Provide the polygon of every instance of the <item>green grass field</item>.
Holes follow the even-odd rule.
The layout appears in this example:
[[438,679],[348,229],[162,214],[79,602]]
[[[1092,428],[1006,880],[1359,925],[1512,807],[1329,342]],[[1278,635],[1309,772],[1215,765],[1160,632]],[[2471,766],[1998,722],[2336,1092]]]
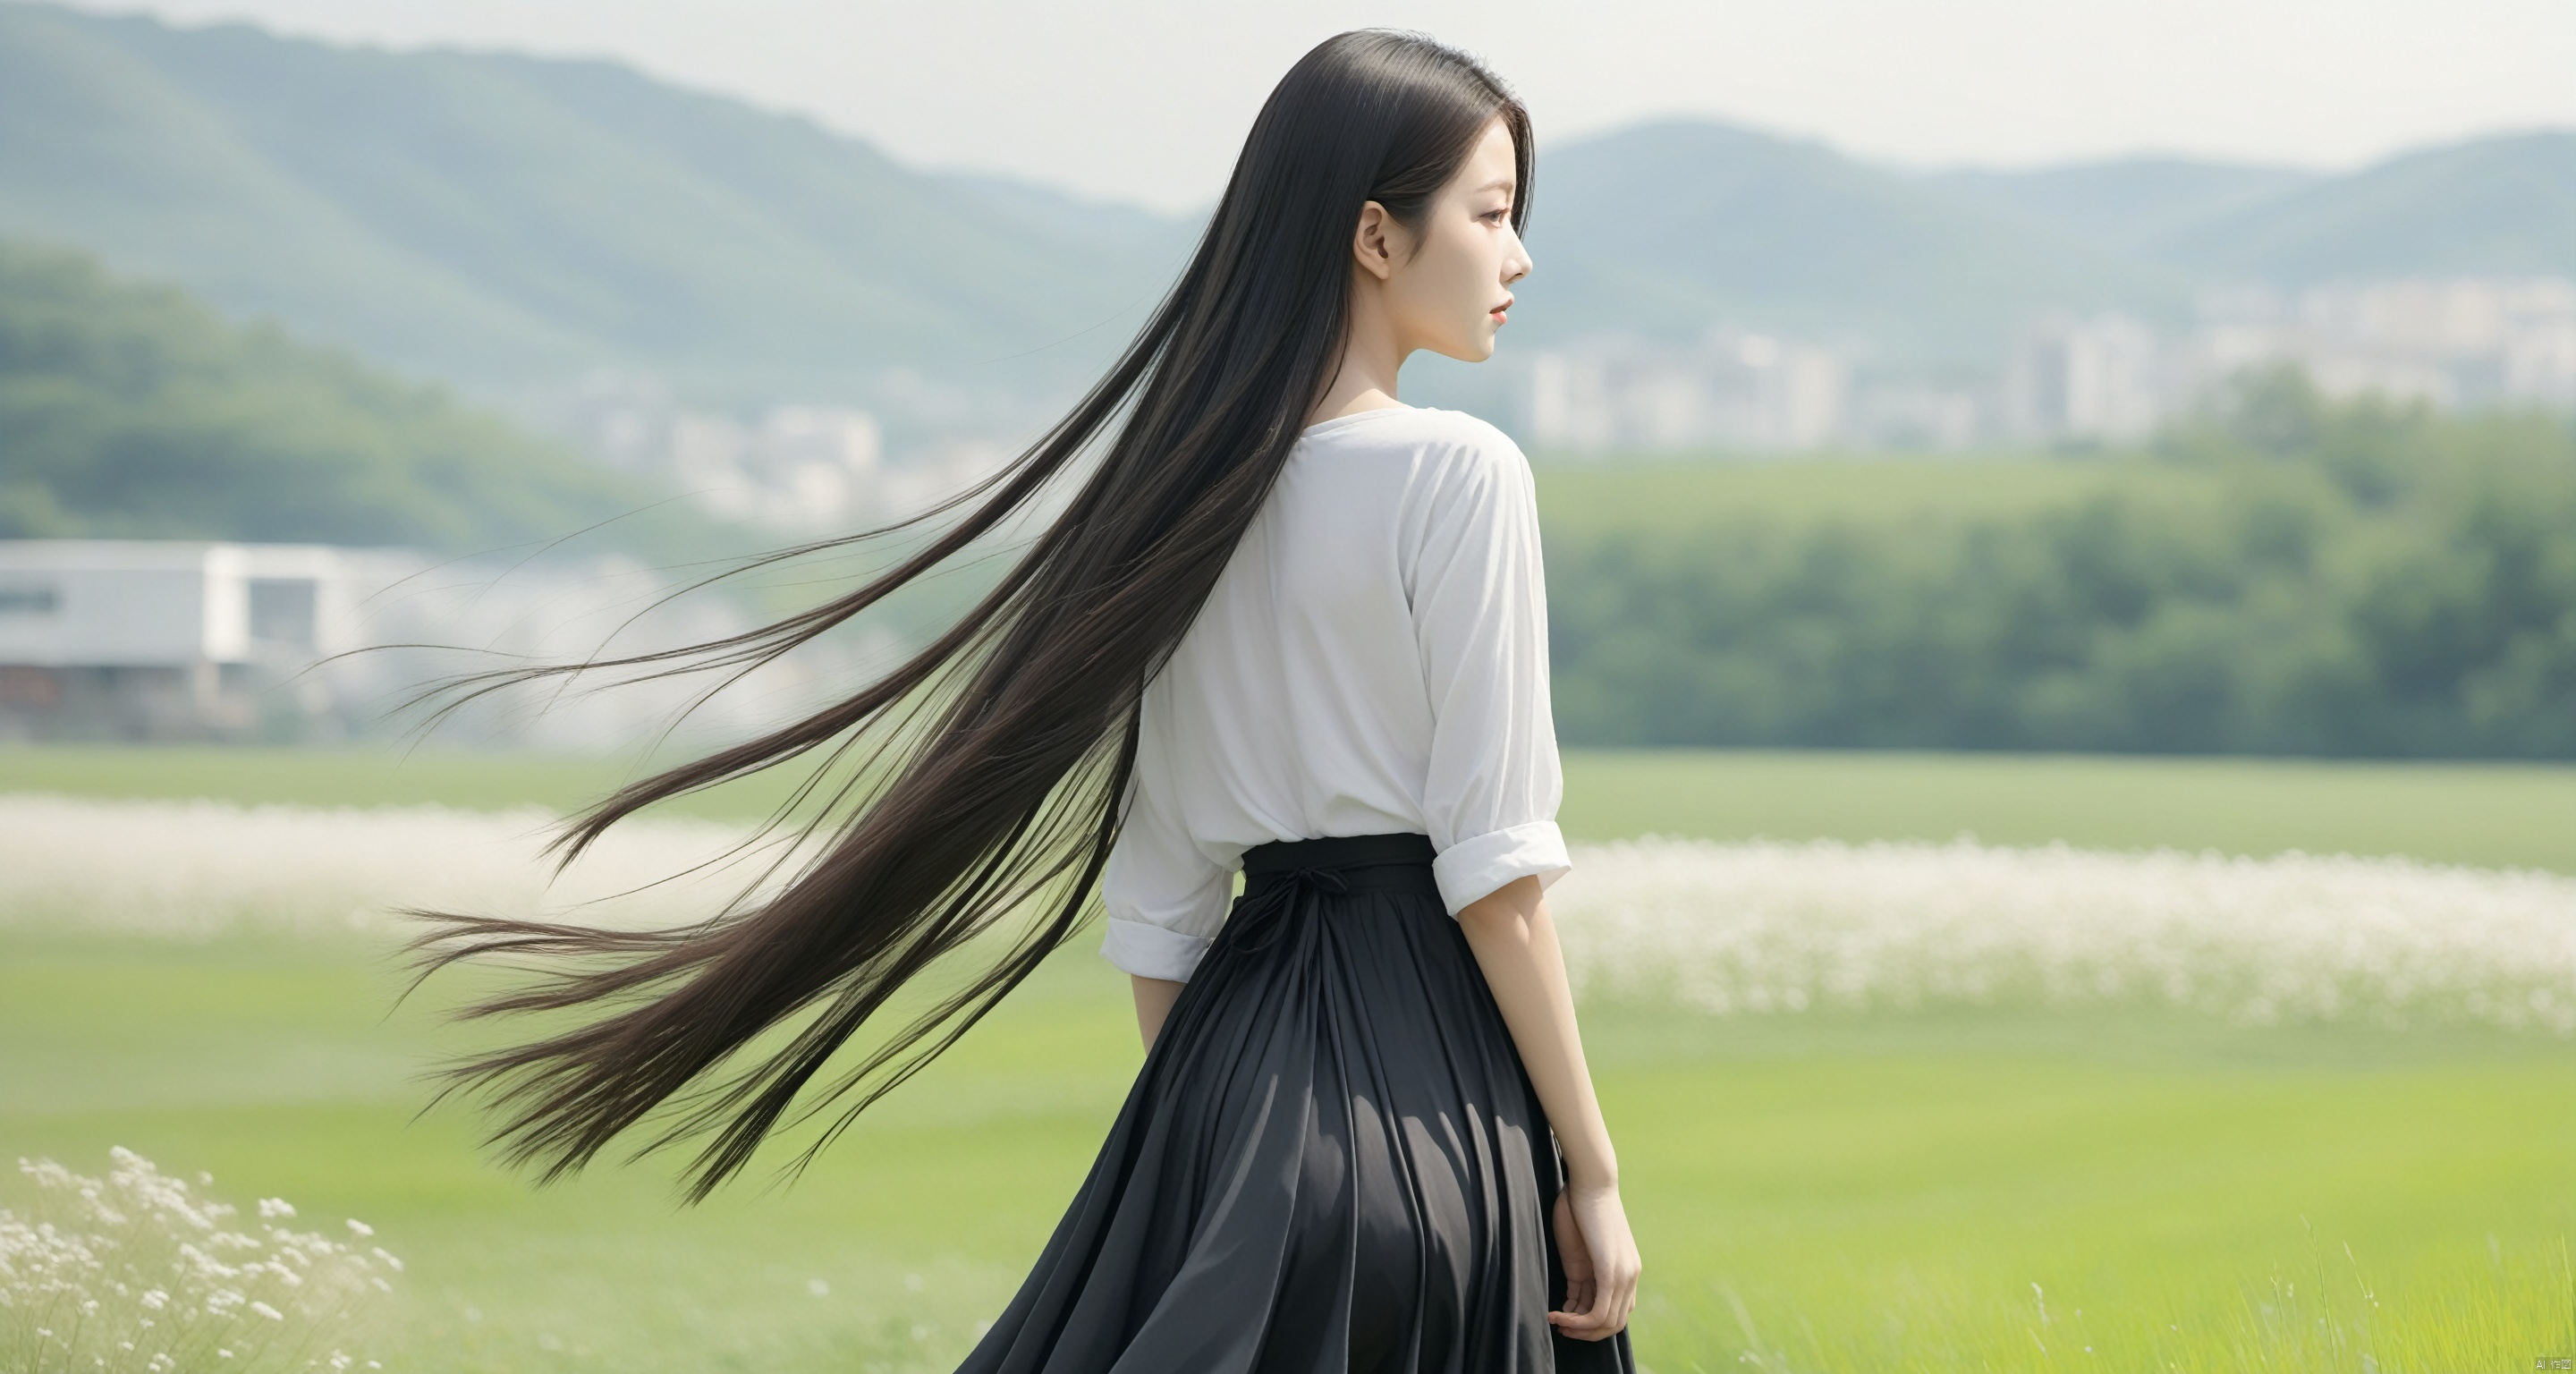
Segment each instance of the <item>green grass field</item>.
[[1695,527],[1744,516],[1791,527],[1829,520],[1860,524],[1919,519],[2010,518],[2112,489],[2178,494],[2209,489],[2206,477],[2183,469],[2005,454],[1930,458],[1861,454],[1801,460],[1544,462],[1535,467],[1542,517],[1553,526],[1652,530]]
[[1563,819],[1572,836],[1605,840],[1649,833],[1714,838],[1949,840],[1967,832],[1988,843],[2124,849],[2157,846],[2263,856],[2282,852],[2400,854],[2431,861],[2576,873],[2576,765],[1844,752],[1568,751]]
[[[1636,1346],[1651,1370],[2512,1370],[2576,1348],[2567,1248],[2576,1232],[2576,1044],[2497,1032],[2240,1029],[2174,1014],[2002,1012],[1711,1020],[1673,1012],[1594,1006],[1586,1027],[1649,1269]],[[880,1107],[792,1188],[739,1187],[694,1211],[672,1206],[665,1165],[612,1168],[539,1192],[480,1159],[470,1112],[450,1105],[421,1116],[424,1065],[475,1042],[433,1014],[452,986],[395,1009],[386,951],[355,936],[207,942],[0,934],[0,1155],[49,1155],[91,1173],[122,1143],[177,1171],[211,1170],[231,1201],[282,1194],[314,1218],[363,1217],[410,1266],[372,1349],[397,1371],[945,1369],[1007,1295],[1087,1165],[1139,1059],[1120,983],[1084,938],[945,1061]],[[1568,824],[1580,834],[1926,836],[2235,849],[2350,849],[2575,870],[2576,771],[2113,760],[1751,755],[1569,757]],[[601,764],[424,754],[395,769],[375,754],[0,752],[0,789],[342,803],[573,804],[616,776]],[[762,801],[746,793],[704,805],[738,815]]]

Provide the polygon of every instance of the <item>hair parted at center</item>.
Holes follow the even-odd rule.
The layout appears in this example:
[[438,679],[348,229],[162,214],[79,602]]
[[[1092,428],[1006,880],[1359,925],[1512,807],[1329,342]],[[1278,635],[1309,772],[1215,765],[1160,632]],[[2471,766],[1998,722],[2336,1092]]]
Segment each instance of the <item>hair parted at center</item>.
[[[603,669],[748,672],[824,635],[1028,512],[1059,476],[1079,485],[986,595],[927,646],[857,693],[780,728],[628,785],[569,822],[555,848],[568,864],[620,820],[652,804],[868,736],[872,790],[775,890],[688,926],[642,932],[431,911],[416,947],[424,975],[464,958],[533,958],[541,976],[464,1008],[463,1016],[588,1009],[587,1022],[450,1066],[448,1087],[485,1093],[499,1118],[489,1137],[505,1159],[551,1180],[575,1171],[668,1104],[639,1152],[701,1139],[684,1184],[694,1202],[742,1169],[774,1128],[831,1109],[838,1114],[795,1162],[799,1168],[865,1109],[951,1045],[1082,926],[1122,817],[1146,683],[1175,650],[1276,481],[1309,413],[1330,385],[1348,331],[1352,233],[1367,201],[1413,227],[1500,117],[1516,144],[1515,230],[1525,222],[1534,167],[1528,112],[1476,59],[1419,33],[1358,29],[1319,43],[1287,72],[1257,114],[1219,203],[1184,270],[1115,364],[1043,437],[985,480],[915,520],[774,554],[745,567],[916,529],[936,531],[915,553],[845,594],[757,629],[685,648],[587,662],[511,668],[458,680],[462,700],[536,679]],[[829,1060],[911,980],[987,935],[996,937],[966,979],[826,1078]]]

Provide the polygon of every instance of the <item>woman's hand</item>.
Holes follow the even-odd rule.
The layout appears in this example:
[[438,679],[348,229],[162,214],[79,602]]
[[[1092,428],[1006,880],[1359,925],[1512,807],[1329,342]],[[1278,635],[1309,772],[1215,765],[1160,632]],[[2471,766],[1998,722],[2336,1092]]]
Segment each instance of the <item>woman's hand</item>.
[[1641,1264],[1616,1186],[1584,1188],[1569,1186],[1558,1193],[1552,1220],[1567,1284],[1563,1310],[1549,1312],[1548,1321],[1571,1339],[1602,1340],[1625,1328],[1633,1311]]
[[1570,1179],[1551,1218],[1569,1283],[1565,1310],[1548,1314],[1551,1323],[1570,1337],[1598,1341],[1623,1330],[1633,1309],[1640,1262],[1617,1189],[1617,1160],[1586,1066],[1563,957],[1537,877],[1517,878],[1459,911],[1457,918],[1497,1003],[1547,1118]]

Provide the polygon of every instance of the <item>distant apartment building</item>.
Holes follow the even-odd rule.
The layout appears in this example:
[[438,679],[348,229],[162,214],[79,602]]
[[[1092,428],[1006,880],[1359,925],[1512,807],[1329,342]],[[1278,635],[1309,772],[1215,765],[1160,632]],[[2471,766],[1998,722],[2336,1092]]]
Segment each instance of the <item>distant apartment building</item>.
[[2023,439],[2115,442],[2137,439],[2169,416],[2195,406],[2247,369],[2280,364],[2296,365],[2329,397],[2376,395],[2452,410],[2514,405],[2576,410],[2576,281],[2546,277],[2414,279],[2326,284],[2289,294],[2258,286],[2213,292],[2202,300],[2198,327],[2168,339],[2128,316],[2055,314],[2036,319],[2024,331],[2005,372],[2002,409],[2008,434]]
[[[437,561],[408,551],[220,542],[49,539],[0,541],[0,739],[310,739],[399,730],[406,719],[389,714],[405,697],[447,674],[713,639],[750,623],[734,602],[702,595],[655,611],[672,580],[630,559],[604,555],[533,566],[508,560]],[[577,749],[617,748],[649,734],[705,683],[669,682],[617,693],[513,694],[482,703],[458,720],[454,738]],[[779,666],[749,693],[712,704],[700,719],[712,729],[744,725],[762,709],[828,689],[834,663],[826,653],[813,665]]]
[[988,474],[1010,455],[1002,447],[958,429],[890,453],[881,424],[869,411],[843,406],[800,404],[774,406],[751,418],[677,405],[658,381],[642,375],[600,369],[568,391],[529,407],[529,418],[611,466],[666,485],[719,517],[799,536],[837,533],[914,515]]
[[2450,409],[2516,404],[2576,409],[2576,283],[2559,277],[2418,279],[2327,284],[2291,295],[2260,289],[2215,293],[2203,304],[2204,324],[2180,358],[2186,389],[2201,387],[2250,366],[2275,362],[2298,363],[2329,396],[2380,394]]
[[1826,349],[1747,331],[1717,330],[1695,347],[1604,337],[1535,356],[1529,366],[1524,419],[1527,434],[1537,445],[1580,452],[1698,448],[1766,451],[1816,449],[1840,439],[1847,381],[1843,360]]
[[2026,329],[2005,371],[2003,412],[2012,438],[2114,443],[2135,440],[2151,431],[2167,411],[2169,398],[2158,341],[2146,324],[2117,312],[2084,317],[2061,313],[2043,317]]
[[883,446],[876,421],[863,411],[818,406],[786,406],[771,410],[754,426],[725,417],[680,411],[671,418],[665,461],[667,476],[711,513],[792,533],[822,533],[844,528],[862,517],[879,472]]

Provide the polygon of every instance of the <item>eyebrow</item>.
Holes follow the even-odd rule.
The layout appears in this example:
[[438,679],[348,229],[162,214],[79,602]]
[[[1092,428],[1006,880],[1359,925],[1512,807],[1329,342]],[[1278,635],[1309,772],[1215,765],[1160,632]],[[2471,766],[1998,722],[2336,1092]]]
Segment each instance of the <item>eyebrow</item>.
[[1511,177],[1497,179],[1477,188],[1478,191],[1494,190],[1498,189],[1508,191],[1516,189],[1516,181]]

